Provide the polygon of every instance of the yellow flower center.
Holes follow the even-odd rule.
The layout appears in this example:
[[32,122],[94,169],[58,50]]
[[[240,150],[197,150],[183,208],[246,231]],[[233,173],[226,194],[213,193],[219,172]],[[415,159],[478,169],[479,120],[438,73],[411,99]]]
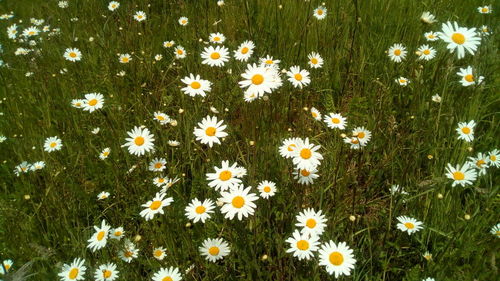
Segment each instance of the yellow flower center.
[[156,118],[161,121],[165,120],[165,119],[162,115],[158,115]]
[[177,53],[178,55],[182,55],[183,54],[183,50],[179,49],[178,48]]
[[435,37],[435,35],[433,34],[429,34],[428,37],[430,39],[434,39]]
[[464,76],[464,79],[468,82],[474,82],[474,76],[472,74],[468,74]]
[[79,269],[77,268],[72,268],[69,273],[69,279],[73,280],[77,278],[79,271]]
[[220,37],[217,36],[212,39],[215,41],[220,41],[221,40]]
[[114,235],[117,236],[121,236],[122,234],[122,232],[120,231],[115,231]]
[[396,56],[400,56],[401,54],[401,50],[400,49],[396,49],[395,51],[394,49],[394,55]]
[[88,104],[88,105],[93,106],[94,106],[98,103],[97,99],[93,99],[89,101]]
[[316,58],[311,58],[310,62],[313,64],[317,64],[318,63],[318,59]]
[[337,124],[341,123],[339,122],[341,121],[337,118],[333,118],[331,119],[332,123]]
[[358,132],[357,136],[359,139],[363,139],[365,137],[365,133],[363,132]]
[[106,279],[110,278],[112,274],[113,273],[109,270],[103,270],[103,277]]
[[299,240],[296,244],[297,248],[303,251],[305,251],[305,250],[309,249],[309,245],[308,241],[304,240]]
[[464,180],[465,178],[465,177],[464,173],[460,172],[461,171],[457,171],[453,173],[453,176],[454,180]]
[[288,151],[293,151],[296,147],[296,145],[294,144],[290,144],[287,148]]
[[462,133],[466,134],[470,134],[471,130],[471,129],[467,127],[464,127],[461,129]]
[[8,264],[4,264],[5,269],[8,271],[10,269],[10,265]]
[[410,222],[406,222],[405,224],[404,222],[405,227],[409,229],[412,229],[416,226],[414,224]]
[[214,136],[215,136],[216,132],[216,128],[214,127],[208,127],[205,131],[206,135],[211,137]]
[[266,60],[265,63],[269,65],[273,64],[273,61],[271,60]]
[[219,254],[220,250],[218,247],[214,246],[213,246],[211,247],[210,247],[208,251],[210,255],[215,256]]
[[423,52],[425,55],[429,55],[430,54],[430,50],[428,49],[424,50]]
[[186,20],[182,20],[181,22],[182,24],[186,24],[188,22]]
[[495,155],[490,155],[490,157],[489,157],[492,162],[493,160],[493,162],[497,160],[495,159],[497,159]]
[[210,55],[211,59],[215,59],[213,60],[218,59],[220,58],[220,54],[216,52],[215,52]]
[[264,82],[264,78],[263,75],[259,74],[255,74],[251,79],[253,84],[255,85],[259,85],[263,83]]
[[201,206],[197,206],[195,209],[195,211],[197,214],[201,214],[205,213],[206,209],[204,206],[200,205]]
[[100,231],[97,236],[97,240],[99,241],[103,240],[106,233],[105,231]]
[[158,249],[154,251],[154,256],[157,257],[161,257],[163,253],[163,251],[159,249]]
[[194,81],[190,84],[191,88],[195,89],[199,89],[201,87],[201,83],[198,82],[198,81]]
[[135,145],[140,146],[142,146],[145,142],[145,141],[144,137],[140,136],[139,136],[135,138],[134,141]]
[[304,169],[300,171],[300,174],[305,177],[309,176],[310,174],[311,173],[307,170]]
[[359,143],[358,139],[354,138],[352,138],[351,141],[352,144],[358,144]]
[[230,171],[226,170],[224,171],[222,171],[219,175],[219,179],[223,181],[226,181],[232,178],[232,173]]
[[486,162],[482,159],[481,159],[477,161],[476,164],[480,169],[485,163],[486,165]]
[[305,148],[301,150],[300,155],[303,159],[307,159],[311,158],[312,154],[311,150],[307,148]]
[[401,79],[398,81],[402,84],[406,83],[406,80],[405,79]]
[[128,258],[132,257],[133,256],[133,252],[127,250],[127,251],[124,252],[124,256]]
[[301,74],[299,73],[298,73],[294,75],[294,78],[299,81],[301,81],[303,78]]
[[317,14],[321,16],[323,14],[323,10],[319,9],[317,12]]
[[318,116],[317,112],[312,111],[311,113],[312,117],[316,118]]
[[159,178],[158,181],[160,183],[162,183],[166,180],[163,178]]
[[245,202],[244,198],[241,196],[235,196],[232,201],[232,203],[233,207],[238,208],[238,209],[244,206]]
[[465,43],[465,36],[463,34],[459,33],[455,33],[453,34],[452,34],[451,38],[454,43],[461,45]]
[[249,50],[249,48],[247,47],[243,47],[241,51],[242,54],[247,54]]
[[128,57],[123,57],[122,60],[122,62],[128,62]]
[[343,255],[339,252],[333,252],[329,255],[329,259],[330,263],[336,266],[338,266],[342,264],[344,260]]
[[271,187],[267,186],[266,185],[263,189],[263,191],[267,193],[271,192]]
[[173,279],[169,276],[165,277],[161,280],[164,281],[173,281]]
[[486,7],[484,7],[480,10],[484,13],[486,13],[490,10]]
[[51,149],[52,148],[56,147],[57,143],[56,142],[52,142],[50,145]]
[[74,52],[70,52],[69,55],[71,58],[76,58],[77,56],[78,55]]
[[307,227],[312,229],[313,228],[317,225],[317,223],[315,219],[311,218],[306,221],[306,225]]
[[157,169],[161,168],[163,165],[162,163],[158,162],[154,164],[154,167]]
[[162,201],[155,201],[151,203],[150,208],[152,210],[156,210],[160,208],[162,204]]

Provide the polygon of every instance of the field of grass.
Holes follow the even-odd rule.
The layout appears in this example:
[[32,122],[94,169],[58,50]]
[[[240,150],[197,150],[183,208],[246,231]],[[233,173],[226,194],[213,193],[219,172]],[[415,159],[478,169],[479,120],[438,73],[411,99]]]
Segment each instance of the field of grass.
[[[489,14],[479,14],[477,7],[493,3],[473,0],[382,0],[366,1],[228,0],[220,7],[215,0],[178,1],[168,0],[121,1],[117,10],[108,10],[108,0],[69,0],[67,8],[60,8],[57,1],[4,0],[0,2],[0,14],[14,14],[13,18],[0,20],[0,60],[0,136],[7,138],[0,143],[0,259],[14,262],[4,280],[58,280],[64,264],[69,264],[76,258],[85,258],[85,280],[94,280],[94,272],[102,263],[116,263],[120,280],[150,280],[160,268],[177,267],[185,280],[422,280],[430,276],[436,280],[495,280],[498,273],[499,234],[489,232],[500,220],[499,169],[492,164],[472,184],[451,186],[453,181],[445,176],[447,164],[461,165],[480,152],[487,154],[499,147],[500,131],[498,6]],[[258,195],[257,185],[265,179],[276,183],[276,196],[255,201],[255,213],[242,220],[225,218],[218,205],[206,223],[189,221],[184,210],[193,198],[219,200],[220,192],[208,185],[207,175],[225,159],[247,169],[242,183]],[[349,276],[333,277],[319,263],[318,252],[309,260],[299,260],[290,253],[288,239],[296,229],[297,215],[308,207],[323,212],[328,220],[319,241],[346,242],[357,261]],[[246,103],[239,84],[248,64],[268,55],[280,61],[280,70],[296,65],[310,72],[311,84],[296,89],[282,72],[283,85],[262,98]],[[293,137],[309,138],[323,156],[313,185],[300,185],[294,177],[294,164],[278,153],[284,139]],[[459,60],[443,40],[428,42],[423,33],[437,31],[449,20],[468,28],[488,26],[491,34],[483,36],[476,52]],[[139,214],[160,189],[151,182],[158,175],[181,179],[165,192],[174,202],[149,221]],[[202,64],[201,53],[209,44],[210,33],[223,33],[232,56],[221,68]],[[225,121],[227,137],[211,147],[196,140],[193,130],[208,115]],[[131,155],[124,144],[134,126],[146,126],[155,137],[154,150],[140,156]],[[108,239],[106,247],[94,252],[86,246],[102,220],[113,227],[123,226],[125,232],[123,240]],[[198,249],[206,238],[223,238],[230,246],[230,254],[215,262],[207,261]],[[29,18],[44,19],[51,31],[32,37],[32,45],[19,33],[16,39],[8,39],[6,29],[16,22],[19,32],[32,25]],[[205,97],[185,95],[181,79],[192,73],[212,82],[212,89]],[[101,93],[104,97],[104,107],[91,113],[71,106],[72,99],[82,99],[86,93]],[[310,116],[312,106],[324,115],[335,112],[347,118],[346,130],[333,129]],[[363,126],[372,133],[371,140],[362,149],[351,149],[342,134],[349,136],[354,128]],[[233,59],[232,54],[245,39],[255,42],[254,53],[247,63]],[[398,229],[398,216],[407,216],[423,222],[423,229],[411,235]],[[472,65],[475,77],[484,76],[483,83],[463,87],[458,71]],[[476,121],[472,143],[458,138],[458,122]],[[139,250],[138,257],[127,263],[117,255],[129,238]],[[386,51],[397,42],[404,45],[408,53],[401,63],[392,62]],[[23,162],[45,161],[45,168],[16,175],[15,167]],[[418,59],[415,50],[425,43],[436,49],[436,57],[428,61]],[[62,149],[50,153],[44,150],[45,139],[57,135],[62,141]],[[166,170],[160,173],[147,169],[153,158],[166,158]],[[325,61],[321,69],[308,67],[309,53],[318,52]],[[62,56],[67,48],[78,48],[82,54],[81,61],[71,62]],[[176,121],[164,126],[154,119],[154,112],[162,111]],[[437,23],[427,24],[419,19],[424,10],[436,15]],[[318,21],[312,13],[321,4],[328,9],[326,18]],[[173,48],[182,44],[188,55],[183,59],[175,59]],[[152,255],[155,248],[165,247],[167,256],[161,261]],[[139,22],[132,18],[136,11],[145,11],[147,19]],[[394,81],[401,75],[411,81],[405,88]],[[19,47],[33,49],[27,55],[13,55]],[[118,54],[131,54],[130,63],[120,63]],[[392,185],[402,186],[407,194],[389,192]],[[106,160],[99,159],[100,152],[109,146],[111,152]],[[109,191],[109,199],[97,200],[98,193]],[[185,27],[177,22],[183,15],[190,20]],[[163,41],[175,40],[174,47],[164,48]],[[170,140],[179,141],[179,146],[168,145]],[[438,93],[441,103],[431,100]],[[422,256],[429,251],[431,260]]]

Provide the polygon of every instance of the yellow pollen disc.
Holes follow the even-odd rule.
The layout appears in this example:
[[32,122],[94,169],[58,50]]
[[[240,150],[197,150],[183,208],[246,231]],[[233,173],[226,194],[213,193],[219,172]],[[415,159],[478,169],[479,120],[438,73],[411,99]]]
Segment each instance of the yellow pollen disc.
[[125,257],[132,257],[133,255],[134,254],[130,251],[126,251],[124,254]]
[[201,87],[201,83],[198,82],[198,81],[194,81],[190,84],[191,88],[195,89],[199,89]]
[[218,247],[214,246],[213,246],[211,247],[210,247],[208,251],[210,255],[215,256],[219,254],[220,250]]
[[313,111],[314,112],[311,112],[312,117],[316,118],[318,115],[317,113]]
[[290,144],[287,148],[288,151],[293,151],[296,147],[296,145],[294,144]]
[[72,59],[73,58],[77,57],[77,54],[74,52],[70,52],[69,55]]
[[401,55],[401,50],[400,49],[396,49],[395,51],[394,49],[394,55],[399,56]]
[[452,41],[457,44],[461,45],[465,43],[465,36],[463,34],[459,33],[454,33],[451,37]]
[[105,231],[100,231],[97,236],[97,240],[99,241],[103,240],[105,235]]
[[201,214],[205,213],[206,209],[205,207],[200,205],[201,206],[197,206],[195,209],[195,211],[197,214]]
[[318,59],[317,58],[313,58],[310,60],[312,64],[317,64],[318,63]]
[[155,201],[151,203],[150,208],[152,210],[156,210],[160,208],[162,204],[162,201]]
[[88,105],[93,106],[94,106],[98,103],[97,99],[93,99],[89,101],[88,104]]
[[484,13],[487,13],[489,11],[487,7],[484,7],[480,10]]
[[182,55],[183,53],[183,51],[179,49],[178,51],[177,49],[177,54]]
[[430,34],[429,36],[428,34],[428,38],[433,39],[435,38],[435,35],[434,34]]
[[464,173],[460,172],[461,171],[457,171],[453,173],[453,176],[454,180],[464,180],[465,178],[465,177]]
[[232,173],[230,171],[226,170],[224,171],[222,171],[219,175],[219,179],[223,181],[226,181],[232,178]]
[[317,11],[317,13],[318,15],[322,15],[323,13],[323,9],[322,11],[321,9]]
[[404,225],[409,229],[413,229],[415,227],[413,223],[409,222],[404,223]]
[[113,234],[116,236],[121,236],[122,234],[122,232],[121,231],[117,231]]
[[303,251],[305,251],[305,250],[309,249],[309,245],[308,241],[304,240],[299,240],[296,244],[297,248]]
[[50,144],[51,149],[52,148],[56,147],[57,143],[53,142]]
[[481,168],[485,163],[486,165],[486,162],[482,159],[481,159],[477,161],[476,164],[477,166]]
[[69,279],[73,280],[77,278],[79,271],[79,269],[77,268],[72,268],[69,273]]
[[267,193],[271,192],[271,188],[269,186],[265,186],[263,189],[263,191]]
[[154,164],[154,167],[157,169],[161,168],[163,165],[162,163],[158,162]]
[[464,79],[468,82],[474,82],[474,76],[472,74],[468,74],[464,76]]
[[215,59],[213,60],[218,59],[220,58],[220,54],[216,52],[215,52],[210,55],[211,59]]
[[135,138],[134,141],[135,145],[140,146],[141,146],[145,143],[145,139],[141,136],[139,136]]
[[310,175],[310,172],[306,170],[301,170],[300,173],[302,176],[306,177]]
[[183,23],[181,24],[186,24],[188,22],[185,20],[180,21]]
[[352,144],[358,144],[359,143],[358,139],[354,138],[352,138],[351,141]]
[[400,79],[399,82],[403,84],[404,83],[406,83],[406,80],[404,79]]
[[329,255],[329,259],[330,263],[336,266],[338,266],[342,264],[344,260],[343,255],[339,252],[333,252]]
[[109,152],[105,151],[104,153],[103,151],[103,156],[108,156],[109,154]]
[[365,137],[365,133],[363,132],[358,132],[357,136],[359,139],[363,139]]
[[462,133],[466,134],[470,134],[471,133],[471,129],[467,127],[464,127],[461,129]]
[[299,73],[298,73],[294,75],[294,78],[299,81],[301,81],[303,78],[301,74]]
[[161,280],[164,281],[173,281],[173,279],[169,276],[165,277]]
[[499,236],[500,236],[500,230],[498,231],[496,231],[496,235]]
[[264,78],[263,75],[259,74],[255,74],[251,79],[253,84],[255,85],[259,85],[263,83],[264,82]]
[[157,249],[156,251],[155,249],[154,255],[155,257],[159,257],[162,256],[163,252],[162,250]]
[[309,218],[306,222],[306,225],[307,227],[312,229],[313,228],[317,225],[317,223],[315,219],[310,218],[310,220]]
[[307,148],[305,148],[301,150],[300,155],[303,159],[307,159],[311,158],[312,154],[311,150]]
[[339,122],[341,121],[337,118],[333,118],[331,119],[332,123],[337,124],[341,123]]
[[166,180],[164,178],[160,178],[159,177],[158,182],[162,183]]
[[216,41],[220,41],[220,37],[214,37],[213,40]]
[[165,119],[162,115],[158,115],[156,118],[161,121],[165,120]]
[[123,57],[122,60],[122,62],[126,62],[125,63],[129,61],[129,58],[127,57]]
[[490,157],[489,157],[491,161],[496,161],[496,159],[497,159],[495,155],[490,155]]
[[10,265],[8,264],[4,264],[5,269],[8,270],[10,269]]
[[273,64],[273,61],[271,60],[266,60],[265,63],[269,65]]
[[242,54],[247,54],[249,50],[249,48],[247,47],[243,47],[241,51]]
[[233,207],[238,208],[238,209],[244,206],[245,202],[244,198],[241,196],[235,196],[232,201],[232,203]]
[[206,135],[211,137],[214,136],[215,136],[216,132],[216,128],[214,127],[208,127],[205,131]]
[[103,273],[103,277],[106,279],[111,277],[112,273],[112,272],[108,270],[104,270]]
[[423,52],[425,55],[429,55],[430,54],[430,50],[428,49],[424,50]]

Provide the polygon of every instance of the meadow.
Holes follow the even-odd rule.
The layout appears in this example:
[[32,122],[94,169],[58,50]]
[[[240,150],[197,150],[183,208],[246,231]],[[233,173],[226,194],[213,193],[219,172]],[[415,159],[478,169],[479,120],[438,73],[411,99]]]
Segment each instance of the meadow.
[[[0,253],[2,280],[260,280],[400,280],[417,281],[497,280],[500,243],[500,151],[500,123],[498,9],[491,1],[461,0],[380,0],[366,1],[242,0],[58,1],[2,0],[0,6]],[[448,21],[454,29],[449,37],[444,29]],[[474,48],[461,55],[460,48],[469,44]]]

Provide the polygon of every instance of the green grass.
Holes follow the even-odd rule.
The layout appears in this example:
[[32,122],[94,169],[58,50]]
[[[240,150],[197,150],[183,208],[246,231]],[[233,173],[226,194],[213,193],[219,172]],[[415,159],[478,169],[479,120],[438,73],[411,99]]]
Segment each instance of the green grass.
[[[149,1],[124,1],[114,14],[106,9],[107,1],[70,1],[68,9],[57,8],[57,1],[5,1],[0,2],[0,13],[15,12],[15,19],[0,21],[1,58],[11,66],[0,68],[0,133],[9,138],[0,145],[0,258],[14,260],[13,271],[32,260],[31,280],[56,280],[61,266],[77,257],[86,258],[87,280],[92,280],[95,267],[108,261],[117,263],[121,280],[148,280],[160,267],[175,266],[183,271],[193,264],[195,268],[183,277],[187,280],[333,280],[316,261],[299,261],[286,252],[286,240],[295,228],[295,216],[308,206],[327,214],[328,226],[320,241],[346,241],[358,259],[352,275],[339,280],[420,280],[428,276],[440,280],[493,280],[498,273],[496,262],[500,241],[488,232],[499,220],[499,170],[491,168],[470,187],[452,187],[445,175],[446,163],[461,164],[476,153],[490,151],[499,146],[498,43],[497,9],[490,15],[480,15],[475,8],[487,2],[464,0],[442,1],[325,1],[329,14],[322,22],[311,16],[320,1],[230,0],[220,9],[214,1]],[[206,45],[199,42],[213,32],[221,32],[228,38],[224,45],[232,50],[245,40],[253,40],[257,48],[252,60],[269,54],[281,60],[280,67],[306,66],[308,53],[318,51],[326,61],[322,69],[310,70],[312,83],[299,91],[286,82],[267,99],[246,103],[237,82],[247,65],[232,59],[221,69],[202,65],[199,55]],[[205,176],[223,160],[236,161],[249,171],[243,183],[255,187],[262,179],[277,182],[278,194],[267,201],[260,198],[254,215],[242,221],[224,219],[219,211],[205,224],[187,225],[184,208],[193,197],[218,199],[218,192],[208,187]],[[494,34],[484,38],[476,54],[460,60],[448,52],[443,42],[429,42],[439,53],[429,62],[416,61],[415,49],[426,42],[423,32],[440,30],[440,22],[428,26],[418,21],[422,12],[429,10],[442,22],[453,20],[466,27],[490,26]],[[320,146],[324,159],[319,169],[320,178],[310,187],[297,184],[292,175],[293,165],[278,154],[278,147],[286,137],[307,137]],[[166,157],[168,164],[166,175],[182,179],[167,192],[175,199],[164,215],[147,222],[139,216],[141,205],[151,199],[158,189],[150,183],[154,175],[146,166],[153,157]],[[87,241],[103,218],[113,226],[123,226],[129,239],[139,235],[140,256],[128,265],[116,256],[121,244],[111,240],[106,248],[93,253],[86,248]],[[41,55],[13,56],[19,43],[6,38],[5,28],[15,22],[26,28],[31,17],[45,19],[48,25],[61,28],[61,33],[37,44]],[[350,129],[363,125],[374,134],[370,143],[363,151],[350,150],[337,132],[312,119],[306,108],[315,107],[323,113],[340,112],[347,116]],[[194,140],[193,129],[210,111],[210,106],[217,107],[230,135],[219,145],[209,148]],[[156,153],[141,157],[131,156],[122,146],[127,131],[144,124],[155,136]],[[206,262],[197,250],[205,238],[223,237],[231,245],[231,255],[216,264]],[[180,80],[191,72],[215,83],[206,98],[191,98],[180,92]],[[105,94],[105,108],[91,114],[71,107],[71,100],[91,91]],[[471,64],[486,79],[483,86],[461,87],[456,71]],[[424,222],[426,228],[410,237],[396,229],[396,216],[407,215]],[[478,122],[473,143],[457,140],[456,123],[471,120]],[[402,64],[391,63],[385,52],[393,43],[403,43],[410,53]],[[15,177],[13,168],[23,161],[33,162],[46,161],[45,169]],[[174,40],[190,53],[185,60],[174,60],[171,49],[161,47],[164,40]],[[63,150],[49,154],[42,149],[45,138],[57,135],[63,140]],[[164,111],[179,122],[177,126],[162,126],[151,119],[154,111]],[[77,47],[83,52],[83,60],[75,64],[62,59],[66,47]],[[169,254],[161,263],[152,257],[152,248],[164,245]],[[408,197],[391,196],[388,190],[393,183],[406,187]],[[148,19],[140,24],[131,18],[136,9],[146,11]],[[118,63],[117,53],[133,53],[133,60],[128,65]],[[408,87],[400,87],[393,80],[402,75],[413,81]],[[110,146],[112,155],[105,161],[98,160],[99,151]],[[113,195],[108,200],[96,201],[96,195],[105,189]],[[179,16],[187,16],[191,22],[184,28],[177,23]],[[170,138],[182,142],[177,149],[167,145]],[[434,93],[442,96],[442,104],[430,101]],[[428,250],[434,255],[429,263],[421,255]],[[102,130],[97,136],[89,132],[97,126]],[[165,57],[154,63],[155,53]],[[115,76],[124,69],[126,77]]]

